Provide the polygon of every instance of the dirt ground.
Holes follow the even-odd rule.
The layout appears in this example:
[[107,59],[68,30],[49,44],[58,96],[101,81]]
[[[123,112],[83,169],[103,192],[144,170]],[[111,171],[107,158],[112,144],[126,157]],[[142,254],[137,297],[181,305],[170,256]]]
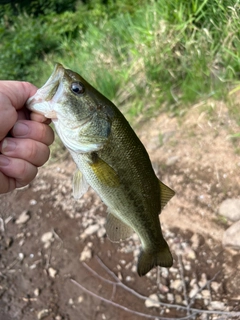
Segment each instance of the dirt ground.
[[[239,140],[233,141],[229,136],[233,133],[239,132],[239,128],[229,116],[223,104],[214,105],[210,103],[206,105],[201,104],[194,106],[180,121],[163,114],[145,122],[139,117],[136,127],[136,131],[148,150],[155,170],[162,181],[175,190],[176,194],[163,211],[160,217],[164,235],[174,256],[174,265],[171,269],[161,268],[153,270],[146,276],[140,278],[136,272],[136,263],[140,244],[136,236],[127,241],[119,243],[111,243],[106,236],[104,226],[106,214],[106,207],[91,189],[78,201],[73,200],[71,181],[75,166],[70,158],[63,157],[40,168],[38,176],[28,187],[0,197],[0,320],[13,320],[52,319],[59,320],[142,319],[146,318],[159,319],[240,319],[240,250],[222,247],[222,236],[230,223],[218,215],[219,204],[225,199],[240,197],[240,157],[238,152]],[[150,296],[158,301],[145,300]]]

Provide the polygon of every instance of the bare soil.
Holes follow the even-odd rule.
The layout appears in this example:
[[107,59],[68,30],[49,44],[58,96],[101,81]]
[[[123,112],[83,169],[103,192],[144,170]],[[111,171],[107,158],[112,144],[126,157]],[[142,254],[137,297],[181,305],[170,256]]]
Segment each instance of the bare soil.
[[[197,319],[240,319],[240,314],[234,314],[229,312],[240,312],[240,250],[222,247],[222,235],[231,224],[217,214],[221,202],[227,198],[240,197],[240,157],[237,151],[239,147],[239,140],[234,141],[228,136],[240,131],[234,120],[229,117],[224,104],[206,106],[196,105],[179,121],[164,114],[146,122],[139,118],[136,127],[136,131],[148,150],[155,170],[160,179],[176,191],[176,194],[160,215],[164,235],[169,244],[174,257],[174,266],[169,269],[161,268],[151,271],[147,276],[140,278],[136,272],[136,261],[140,243],[136,236],[126,242],[118,243],[111,243],[106,236],[104,230],[104,220],[106,216],[106,207],[91,189],[78,201],[74,200],[71,193],[71,179],[75,166],[70,158],[47,164],[39,170],[38,176],[28,187],[0,197],[0,320],[12,320],[53,319],[57,320],[144,319],[141,315],[119,308],[111,303],[100,300],[78,286],[71,279],[97,295],[139,313],[146,314],[153,319],[172,318]],[[137,297],[136,292],[146,297],[157,293],[161,305],[146,308],[144,298]],[[113,281],[117,281],[110,273],[110,269],[122,281],[115,286],[97,276]],[[19,217],[25,211],[26,220],[19,221]],[[134,290],[134,292],[126,291],[121,283]],[[86,265],[98,274],[91,272]],[[214,311],[208,314],[203,310]]]

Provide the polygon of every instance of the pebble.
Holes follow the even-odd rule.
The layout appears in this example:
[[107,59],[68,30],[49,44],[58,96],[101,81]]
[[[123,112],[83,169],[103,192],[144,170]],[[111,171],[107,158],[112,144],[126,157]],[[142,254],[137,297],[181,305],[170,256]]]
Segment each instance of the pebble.
[[214,281],[212,282],[211,283],[211,289],[213,289],[215,293],[217,293],[221,285],[221,284],[215,281]]
[[209,308],[213,309],[214,310],[224,310],[225,308],[224,302],[218,301],[211,301],[210,304]]
[[199,286],[202,287],[206,286],[207,282],[207,277],[205,273],[204,272],[201,276],[201,278],[199,282],[198,283]]
[[174,295],[171,293],[167,293],[167,300],[172,303],[174,302]]
[[45,243],[46,242],[47,242],[51,241],[53,237],[53,233],[50,231],[51,232],[47,232],[42,235],[41,240],[41,241]]
[[98,231],[97,230],[97,234],[98,238],[102,238],[106,233],[106,231],[104,227],[100,227]]
[[190,240],[192,243],[192,248],[193,250],[197,250],[199,246],[200,242],[200,238],[198,234],[196,233],[194,233]]
[[240,220],[233,224],[224,232],[222,242],[223,246],[229,246],[239,250],[240,248],[240,238],[239,233],[240,235]]
[[24,258],[24,254],[23,253],[19,253],[18,256],[18,257],[21,262]]
[[85,261],[91,259],[92,255],[92,251],[88,243],[84,248],[80,256],[80,261]]
[[37,204],[37,201],[35,199],[31,199],[29,202],[30,205],[33,206]]
[[240,220],[240,199],[225,199],[221,204],[219,208],[219,214],[234,222]]
[[28,210],[24,210],[20,215],[16,221],[16,224],[23,224],[27,222],[30,218],[30,212]]
[[173,281],[172,281],[170,285],[170,288],[180,292],[181,290],[182,292],[182,286],[183,288],[182,284],[182,280],[177,279]]
[[40,293],[40,289],[38,288],[37,287],[34,291],[34,295],[37,297],[38,297]]
[[189,293],[189,297],[191,298],[195,297],[196,299],[199,291],[198,285],[197,287],[196,283],[194,286],[193,284],[193,289],[191,289],[191,291]]
[[82,238],[80,239],[84,239],[91,235],[95,233],[99,230],[100,226],[98,224],[95,224],[91,225],[85,229],[83,233],[82,233],[80,237]]
[[154,307],[159,307],[159,300],[157,294],[151,294],[145,301],[145,305],[147,308]]
[[176,304],[181,304],[183,301],[181,295],[177,294],[175,296],[175,300]]
[[208,290],[203,290],[202,289],[201,294],[204,299],[209,299],[210,297],[210,291]]
[[55,278],[56,274],[57,274],[57,270],[56,270],[51,267],[49,268],[48,269],[48,273],[51,278]]
[[40,319],[46,318],[49,314],[49,310],[47,309],[42,309],[42,310],[38,312],[37,317],[37,319],[42,320]]

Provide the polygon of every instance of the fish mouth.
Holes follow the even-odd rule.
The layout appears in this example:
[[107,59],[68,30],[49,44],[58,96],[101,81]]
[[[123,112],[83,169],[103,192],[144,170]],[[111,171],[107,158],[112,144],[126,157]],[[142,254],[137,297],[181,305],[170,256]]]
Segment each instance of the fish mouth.
[[60,87],[62,87],[61,80],[63,77],[65,73],[65,69],[64,68],[61,64],[57,63],[52,73],[47,81],[41,88],[37,90],[36,94],[27,100],[26,105],[27,108],[32,111],[43,115],[47,118],[55,119],[57,118],[56,113],[51,106],[51,102],[50,101],[54,98],[55,102],[57,100],[60,95],[61,95],[62,91]]

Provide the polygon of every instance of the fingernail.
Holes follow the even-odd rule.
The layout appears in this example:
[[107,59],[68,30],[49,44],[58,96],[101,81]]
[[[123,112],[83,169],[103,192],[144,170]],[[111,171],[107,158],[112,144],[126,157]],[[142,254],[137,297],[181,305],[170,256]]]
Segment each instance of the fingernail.
[[26,124],[19,122],[18,122],[14,125],[13,130],[13,135],[16,136],[24,136],[29,132],[29,128]]
[[10,161],[7,157],[1,156],[0,157],[0,167],[7,166],[10,162]]
[[16,143],[11,139],[4,139],[2,143],[2,153],[9,152],[15,150],[16,146]]

